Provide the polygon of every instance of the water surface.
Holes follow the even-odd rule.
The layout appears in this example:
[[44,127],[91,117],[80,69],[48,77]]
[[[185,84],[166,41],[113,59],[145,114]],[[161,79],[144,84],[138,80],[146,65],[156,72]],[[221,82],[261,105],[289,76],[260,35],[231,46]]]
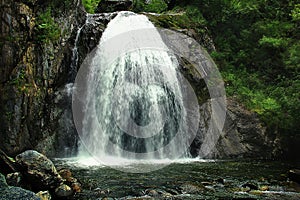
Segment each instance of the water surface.
[[[75,199],[101,199],[105,197],[116,199],[290,199],[300,199],[299,187],[288,180],[287,173],[289,169],[299,167],[299,163],[267,161],[215,160],[180,160],[171,164],[170,161],[149,163],[136,162],[130,163],[123,162],[123,164],[112,163],[114,168],[98,165],[87,160],[80,162],[71,158],[70,160],[56,160],[57,167],[68,167],[72,169],[73,175],[82,182],[83,190],[81,194],[76,195]],[[170,164],[161,169],[147,173],[128,173],[122,172],[128,168],[138,171],[151,167],[166,164]]]

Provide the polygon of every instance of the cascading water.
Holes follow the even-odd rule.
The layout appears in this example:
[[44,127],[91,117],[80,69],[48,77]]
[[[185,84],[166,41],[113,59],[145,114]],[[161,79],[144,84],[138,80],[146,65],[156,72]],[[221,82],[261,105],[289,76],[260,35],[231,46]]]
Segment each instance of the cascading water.
[[84,27],[84,25],[80,27],[77,31],[74,44],[74,47],[72,51],[72,57],[71,61],[72,60],[69,73],[69,80],[70,82],[74,81],[74,77],[76,76],[78,61],[78,42],[80,37],[81,31]]
[[178,72],[178,63],[175,55],[170,52],[156,29],[146,16],[127,12],[121,12],[107,25],[96,51],[88,62],[89,67],[84,85],[83,113],[80,134],[83,145],[80,150],[87,149],[89,153],[100,160],[106,157],[133,159],[173,159],[182,156],[188,156],[187,149],[189,145],[190,133],[197,130],[190,130],[189,117],[196,118],[196,114],[192,115],[187,112],[197,112],[198,105],[188,110],[184,101],[186,86],[181,85],[183,79]]

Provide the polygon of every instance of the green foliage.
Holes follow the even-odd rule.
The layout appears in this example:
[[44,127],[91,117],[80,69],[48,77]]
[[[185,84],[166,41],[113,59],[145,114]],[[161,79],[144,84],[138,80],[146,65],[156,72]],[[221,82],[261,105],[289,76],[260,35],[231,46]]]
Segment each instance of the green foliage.
[[160,13],[167,10],[168,6],[165,2],[164,0],[151,0],[150,3],[145,5],[145,7],[144,7],[146,12],[153,12]]
[[26,76],[26,73],[24,68],[23,68],[20,70],[19,71],[17,75],[11,82],[11,84],[16,86],[20,87],[24,84]]
[[[244,70],[240,71],[233,70],[229,71],[223,71],[222,75],[226,84],[226,91],[228,96],[234,96],[242,102],[249,109],[257,113],[267,119],[267,116],[277,114],[279,113],[281,107],[277,100],[267,94],[263,87],[264,85],[260,80],[258,74],[254,73],[250,75],[249,73]],[[274,123],[269,120],[265,123]]]
[[272,48],[283,48],[287,46],[288,44],[288,39],[282,38],[277,38],[264,36],[259,40],[259,44],[262,46],[264,46]]
[[296,21],[300,22],[300,4],[295,4],[293,10],[291,11],[291,15],[293,20]]
[[37,41],[44,43],[48,43],[51,41],[53,42],[58,40],[60,37],[61,31],[58,25],[55,21],[51,15],[51,8],[49,7],[46,11],[40,14],[36,20],[36,37]]
[[8,121],[11,121],[13,118],[13,112],[7,112],[6,111],[5,116]]
[[187,17],[186,15],[166,15],[168,14],[154,15],[149,14],[147,15],[150,20],[151,21],[158,27],[173,29],[177,30],[178,29],[187,28],[191,23]]
[[175,0],[173,11],[184,11],[193,25],[200,29],[195,29],[201,36],[201,28],[204,24],[210,30],[216,47],[216,51],[211,53],[212,56],[221,70],[226,84],[227,96],[234,96],[248,108],[257,113],[260,117],[269,127],[286,132],[299,132],[300,128],[300,105],[300,79],[299,75],[300,63],[300,4],[293,0],[267,0],[269,1],[253,0]]
[[92,13],[92,14],[94,13],[97,6],[101,0],[82,0],[82,3],[85,8],[85,9],[88,13]]
[[29,92],[30,88],[32,88],[32,84],[28,83],[28,81],[26,73],[25,68],[21,68],[16,75],[16,77],[11,80],[10,83],[15,88],[16,88],[19,94],[24,93],[25,93],[25,94]]
[[163,0],[150,0],[149,3],[145,3],[145,1],[143,0],[134,0],[133,5],[133,11],[138,12],[142,12],[142,11],[146,12],[150,12],[161,13],[167,10],[168,6],[166,2]]

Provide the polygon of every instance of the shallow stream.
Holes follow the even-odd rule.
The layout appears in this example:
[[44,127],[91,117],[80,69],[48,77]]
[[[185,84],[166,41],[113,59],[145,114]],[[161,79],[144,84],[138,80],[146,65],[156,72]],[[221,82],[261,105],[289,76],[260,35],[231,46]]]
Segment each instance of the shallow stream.
[[299,186],[289,181],[287,175],[288,169],[299,167],[299,163],[267,161],[215,160],[182,160],[177,162],[171,163],[161,169],[146,173],[131,173],[123,172],[129,169],[131,171],[145,169],[155,166],[160,167],[166,163],[126,163],[119,165],[114,165],[114,168],[97,165],[89,165],[87,161],[79,162],[75,159],[70,159],[66,160],[56,160],[55,163],[59,168],[70,168],[74,176],[79,179],[83,187],[83,192],[76,195],[75,199],[81,200],[94,199],[184,199],[273,199],[300,200],[300,191]]

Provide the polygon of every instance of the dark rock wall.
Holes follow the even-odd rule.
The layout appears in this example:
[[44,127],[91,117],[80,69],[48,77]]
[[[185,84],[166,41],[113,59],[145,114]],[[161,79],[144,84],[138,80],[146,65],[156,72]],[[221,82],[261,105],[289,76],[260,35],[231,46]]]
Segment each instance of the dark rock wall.
[[100,2],[95,10],[96,13],[109,12],[121,11],[128,10],[130,9],[133,3],[133,0],[102,0]]
[[[63,90],[68,80],[68,73],[71,60],[72,46],[71,40],[72,34],[79,24],[83,23],[85,15],[80,0],[71,0],[62,2],[56,1],[41,1],[33,0],[29,1],[21,0],[14,1],[6,0],[1,0],[0,5],[1,18],[0,23],[1,30],[0,37],[1,54],[0,61],[0,120],[1,124],[0,129],[0,147],[9,154],[14,155],[26,149],[35,148],[48,155],[54,155],[58,152],[61,152],[60,146],[57,141],[59,134],[60,140],[65,140],[64,136],[71,134],[74,136],[68,146],[76,145],[75,130],[66,130],[59,121],[64,113],[64,111],[56,106],[54,101],[57,99],[57,91]],[[57,41],[42,42],[38,40],[38,34],[36,29],[39,25],[36,19],[51,6],[55,7],[52,16],[60,31],[60,37]],[[69,9],[71,5],[75,9]],[[67,1],[68,5],[64,5]]]
[[234,99],[228,97],[227,102],[226,120],[224,124],[223,131],[214,149],[207,157],[210,158],[246,158],[267,159],[271,159],[276,157],[281,154],[281,146],[276,138],[278,136],[271,136],[267,131],[263,124],[259,120],[255,113],[251,112],[246,109]]

